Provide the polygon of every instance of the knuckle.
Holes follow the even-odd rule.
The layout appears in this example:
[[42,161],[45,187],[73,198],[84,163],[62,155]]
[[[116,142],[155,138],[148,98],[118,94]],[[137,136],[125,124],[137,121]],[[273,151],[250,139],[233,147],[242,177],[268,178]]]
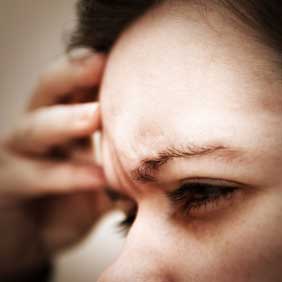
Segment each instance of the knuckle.
[[[35,133],[37,126],[36,120],[35,116],[31,115],[27,115],[23,122],[23,123],[18,126],[15,131],[13,135],[14,135],[13,138],[14,142],[17,143],[22,142],[22,141],[27,139],[32,140],[35,134]],[[25,142],[22,143],[25,144]]]

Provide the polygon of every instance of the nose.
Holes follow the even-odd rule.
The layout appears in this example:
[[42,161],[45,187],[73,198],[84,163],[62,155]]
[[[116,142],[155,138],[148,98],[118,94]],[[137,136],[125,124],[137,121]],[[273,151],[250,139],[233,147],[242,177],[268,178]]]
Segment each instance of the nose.
[[163,282],[171,282],[175,281],[172,276],[169,272],[167,267],[163,264],[157,256],[150,254],[141,250],[140,252],[134,252],[136,253],[127,252],[123,253],[121,257],[110,267],[102,274],[98,281],[99,282]]
[[98,282],[171,282],[180,281],[176,277],[176,266],[171,259],[173,252],[172,244],[164,244],[170,242],[167,230],[163,221],[155,222],[156,215],[155,211],[149,212],[146,210],[141,208],[138,213],[136,220],[129,233],[123,251],[120,256],[101,276]]
[[[171,246],[172,239],[168,240],[166,218],[165,214],[168,209],[168,204],[166,198],[159,192],[155,191],[154,193],[150,193],[150,197],[143,198],[142,203],[139,203],[137,217],[128,235],[123,251],[119,257],[99,278],[97,282],[169,282],[180,281],[176,278],[176,274],[171,271],[176,268],[169,264],[173,263],[168,258],[169,256],[164,249],[164,243],[169,241]],[[103,150],[103,162],[107,176],[112,187],[119,187],[119,178],[116,172],[113,161],[114,155],[111,154],[110,145],[107,139],[104,137]],[[173,252],[171,247],[167,248]]]

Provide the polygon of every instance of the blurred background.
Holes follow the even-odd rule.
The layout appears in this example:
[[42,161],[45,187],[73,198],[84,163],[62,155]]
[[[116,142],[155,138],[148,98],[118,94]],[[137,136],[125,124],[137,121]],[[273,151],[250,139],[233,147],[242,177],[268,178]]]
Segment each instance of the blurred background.
[[[65,38],[75,24],[74,5],[76,1],[72,0],[0,0],[0,7],[0,91],[0,128],[1,132],[13,126],[21,116],[34,86],[39,75],[46,65],[54,60],[64,52]],[[122,236],[116,232],[115,224],[121,216],[117,213],[106,217],[97,228],[81,244],[62,254],[58,258],[56,262],[56,270],[54,282],[91,282],[95,281],[99,275],[114,259],[119,253],[123,243]]]

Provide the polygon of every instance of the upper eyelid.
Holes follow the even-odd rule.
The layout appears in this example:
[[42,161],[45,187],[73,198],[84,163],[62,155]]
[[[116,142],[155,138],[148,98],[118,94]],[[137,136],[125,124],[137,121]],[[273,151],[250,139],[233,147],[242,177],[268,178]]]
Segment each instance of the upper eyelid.
[[206,184],[216,186],[222,186],[236,187],[240,188],[241,187],[249,187],[250,185],[237,181],[220,178],[199,177],[188,177],[190,178],[186,178],[180,179],[179,183],[180,185],[187,184],[191,184],[195,183]]
[[[170,199],[174,198],[174,194],[178,191],[180,191],[181,187],[185,184],[189,185],[190,184],[204,184],[212,186],[224,187],[237,188],[237,189],[242,188],[247,188],[251,186],[237,181],[220,178],[198,177],[190,177],[188,178],[181,179],[176,188],[172,190],[168,191],[164,191],[168,198]],[[136,203],[131,197],[118,191],[114,190],[110,188],[106,188],[105,191],[108,196],[110,200],[116,203],[123,202],[135,202],[136,205]]]

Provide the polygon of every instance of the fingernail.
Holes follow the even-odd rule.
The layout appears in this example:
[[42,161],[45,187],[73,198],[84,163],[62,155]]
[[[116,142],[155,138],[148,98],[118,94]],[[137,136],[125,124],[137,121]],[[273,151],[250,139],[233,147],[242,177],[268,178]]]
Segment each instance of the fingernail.
[[94,158],[95,162],[99,165],[102,165],[101,147],[101,131],[96,131],[92,136]]
[[95,51],[89,48],[84,47],[80,47],[72,50],[68,53],[68,57],[70,61],[82,63],[95,54]]

